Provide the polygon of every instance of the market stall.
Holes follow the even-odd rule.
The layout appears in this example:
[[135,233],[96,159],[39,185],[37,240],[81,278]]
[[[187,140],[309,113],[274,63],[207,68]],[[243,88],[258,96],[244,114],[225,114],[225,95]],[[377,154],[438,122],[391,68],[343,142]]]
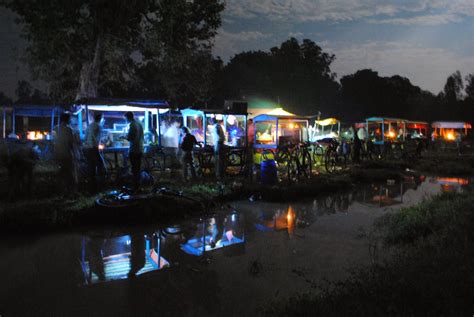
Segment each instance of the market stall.
[[388,142],[390,143],[397,142],[404,142],[406,137],[406,126],[408,121],[404,119],[395,118],[377,117],[366,118],[366,126],[369,138],[374,144],[378,145],[382,145]]
[[221,110],[213,110],[183,109],[181,111],[183,118],[183,124],[190,129],[191,133],[195,136],[198,142],[202,142],[204,146],[210,146],[214,145],[212,129],[212,120],[216,120],[223,128],[225,135],[225,145],[229,147],[246,147],[247,115],[247,113],[232,112]]
[[325,139],[338,139],[341,134],[341,123],[338,119],[334,118],[329,118],[325,119],[315,120],[313,125],[308,127],[309,142],[316,142]]
[[35,141],[48,140],[52,140],[54,135],[54,128],[59,122],[59,116],[63,111],[60,107],[44,105],[15,105],[11,107],[3,107],[2,134],[4,138],[11,136],[15,136],[20,139]]
[[467,122],[460,122],[440,121],[436,121],[431,125],[434,130],[432,135],[435,140],[440,140],[448,142],[453,142],[468,135],[468,130],[472,128],[471,124]]
[[426,139],[428,136],[429,127],[429,123],[428,122],[418,121],[407,121],[406,126],[407,137],[408,135],[412,139]]
[[214,155],[212,147],[215,141],[215,137],[213,121],[215,120],[223,129],[225,136],[225,172],[232,174],[240,174],[244,171],[246,159],[247,133],[247,115],[246,111],[219,110],[183,109],[181,111],[183,119],[183,125],[189,128],[191,132],[202,145],[200,149],[196,151],[199,169],[199,173],[203,175],[211,172],[214,167]]
[[254,119],[255,133],[255,142],[254,147],[258,149],[276,149],[278,146],[291,143],[296,144],[301,142],[305,142],[309,140],[308,130],[309,122],[308,118],[301,116],[301,117],[294,115],[267,114],[257,115]]
[[[125,112],[133,112],[136,121],[137,119],[143,127],[144,133],[145,168],[154,168],[156,160],[153,157],[162,145],[162,134],[160,121],[161,115],[170,111],[167,101],[143,100],[107,99],[94,99],[92,100],[86,100],[74,106],[74,112],[76,115],[74,119],[74,125],[83,140],[87,126],[93,121],[95,113],[102,113],[104,120],[100,147],[104,154],[108,165],[108,169],[113,172],[117,172],[122,168],[127,168],[127,156],[129,144],[126,138],[128,131],[128,124],[124,118]],[[164,162],[162,162],[158,165],[164,165]]]

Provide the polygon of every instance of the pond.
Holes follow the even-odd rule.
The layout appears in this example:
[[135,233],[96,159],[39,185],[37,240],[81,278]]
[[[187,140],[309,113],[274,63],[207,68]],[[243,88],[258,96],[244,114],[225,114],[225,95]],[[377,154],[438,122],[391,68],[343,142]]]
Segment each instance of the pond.
[[0,266],[0,315],[35,314],[143,314],[148,313],[189,315],[230,314],[253,314],[260,305],[323,285],[325,280],[335,281],[346,277],[350,268],[369,264],[371,260],[367,241],[358,237],[362,229],[368,229],[377,217],[394,209],[415,204],[442,191],[455,191],[469,185],[469,179],[449,178],[408,178],[402,183],[388,183],[356,187],[352,190],[291,204],[262,202],[254,199],[234,202],[208,217],[197,218],[166,226],[154,225],[130,228],[103,228],[65,234],[12,236],[0,242],[1,261]]

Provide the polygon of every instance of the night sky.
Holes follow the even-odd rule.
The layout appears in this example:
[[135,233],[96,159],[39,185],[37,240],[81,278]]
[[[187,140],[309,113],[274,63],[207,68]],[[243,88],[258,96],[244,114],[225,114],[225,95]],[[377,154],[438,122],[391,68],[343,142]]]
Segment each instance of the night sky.
[[[447,77],[456,70],[460,70],[463,76],[474,72],[474,0],[257,0],[228,0],[223,19],[223,25],[216,39],[215,54],[227,61],[236,53],[245,50],[266,50],[293,36],[299,39],[308,38],[314,41],[326,51],[334,53],[337,59],[332,66],[339,78],[363,68],[372,68],[384,76],[397,74],[408,77],[412,82],[424,89],[437,93],[442,89]],[[24,45],[19,36],[19,29],[14,23],[12,14],[0,9],[0,91],[4,91],[7,95],[13,96],[17,80],[27,78],[27,73],[18,60]]]

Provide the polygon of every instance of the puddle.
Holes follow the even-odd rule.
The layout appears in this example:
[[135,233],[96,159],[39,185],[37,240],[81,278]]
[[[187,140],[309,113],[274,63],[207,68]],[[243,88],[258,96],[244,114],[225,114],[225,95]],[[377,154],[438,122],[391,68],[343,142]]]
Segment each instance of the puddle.
[[357,238],[360,228],[369,228],[376,218],[393,209],[412,205],[440,192],[460,190],[469,185],[469,179],[449,178],[407,179],[401,184],[386,183],[359,187],[349,191],[292,204],[240,201],[232,203],[230,208],[210,217],[187,220],[172,226],[164,227],[150,225],[137,228],[102,229],[81,234],[62,234],[31,238],[13,237],[0,243],[2,282],[0,286],[0,313],[6,309],[23,313],[35,313],[39,309],[45,312],[87,312],[91,309],[108,314],[130,312],[138,305],[142,311],[157,312],[155,308],[146,305],[152,300],[159,302],[159,309],[168,313],[191,314],[214,314],[230,312],[234,314],[252,314],[261,303],[310,289],[324,279],[335,281],[347,276],[347,269],[357,265],[366,265],[370,263],[368,242]]

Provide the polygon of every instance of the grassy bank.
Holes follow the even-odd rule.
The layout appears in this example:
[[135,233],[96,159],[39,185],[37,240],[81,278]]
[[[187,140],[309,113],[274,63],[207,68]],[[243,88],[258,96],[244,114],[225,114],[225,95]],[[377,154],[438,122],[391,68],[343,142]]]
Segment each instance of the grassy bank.
[[294,296],[286,302],[269,305],[263,310],[263,314],[272,315],[311,316],[315,315],[330,316],[348,315],[355,316],[390,315],[396,316],[437,315],[472,315],[474,308],[472,297],[474,293],[474,198],[471,192],[464,194],[443,194],[412,208],[406,208],[381,218],[375,226],[387,248],[391,249],[394,254],[386,263],[376,264],[368,268],[356,270],[347,280],[318,289],[313,293]]

